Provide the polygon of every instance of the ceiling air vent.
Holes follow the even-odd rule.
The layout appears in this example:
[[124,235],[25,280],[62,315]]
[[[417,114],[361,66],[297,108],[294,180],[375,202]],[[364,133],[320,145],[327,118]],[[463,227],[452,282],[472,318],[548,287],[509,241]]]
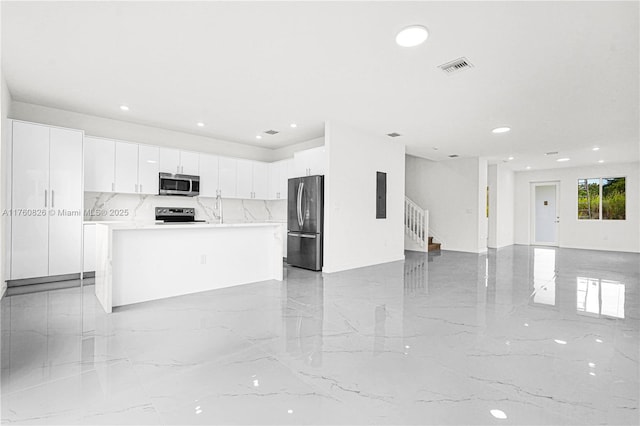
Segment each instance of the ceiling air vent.
[[452,154],[452,155],[447,156],[450,158],[457,158],[460,156],[456,154]]
[[393,138],[398,137],[402,135],[396,132],[393,132],[386,135]]
[[556,151],[551,151],[553,152],[548,152],[544,154],[547,156],[551,156],[556,155],[559,153]]
[[265,133],[270,135],[274,135],[278,133],[279,133],[279,131],[273,130],[268,130],[263,133]]
[[450,75],[474,67],[466,58],[462,57],[462,58],[457,59],[444,64],[437,66],[441,69],[447,74]]

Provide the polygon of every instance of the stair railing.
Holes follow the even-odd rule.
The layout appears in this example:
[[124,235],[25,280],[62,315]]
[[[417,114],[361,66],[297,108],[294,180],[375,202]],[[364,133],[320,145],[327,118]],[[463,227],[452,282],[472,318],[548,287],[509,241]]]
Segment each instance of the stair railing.
[[421,247],[425,247],[427,244],[429,228],[428,227],[428,210],[423,209],[413,201],[407,197],[405,197],[405,231],[410,237],[414,241]]

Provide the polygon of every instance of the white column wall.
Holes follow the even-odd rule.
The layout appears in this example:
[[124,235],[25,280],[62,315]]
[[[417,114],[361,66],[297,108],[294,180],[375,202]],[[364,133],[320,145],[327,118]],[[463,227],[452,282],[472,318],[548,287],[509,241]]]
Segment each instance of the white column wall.
[[[328,122],[325,126],[325,143],[327,159],[327,170],[325,175],[324,272],[334,272],[404,259],[404,240],[405,148],[401,142],[385,137],[354,129],[340,123]],[[387,219],[376,219],[376,171],[387,172]]]
[[[11,97],[4,76],[0,70],[1,113],[0,116],[0,214],[9,208],[10,204],[11,166],[11,127],[8,119],[9,111],[11,104]],[[6,288],[6,281],[9,277],[10,253],[10,217],[2,214],[0,217],[0,299],[4,295]]]
[[488,166],[489,205],[489,230],[488,247],[493,248],[499,248],[514,244],[514,172],[505,165],[501,164]]

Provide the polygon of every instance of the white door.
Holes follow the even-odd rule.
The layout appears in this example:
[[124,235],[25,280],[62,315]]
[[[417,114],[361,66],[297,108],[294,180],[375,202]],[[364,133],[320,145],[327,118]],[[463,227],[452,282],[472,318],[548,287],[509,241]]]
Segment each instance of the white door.
[[237,160],[232,158],[219,157],[219,189],[223,198],[236,197],[237,173]]
[[56,213],[49,216],[49,275],[57,275],[82,272],[82,224],[83,220],[82,209],[82,154],[83,134],[79,131],[55,128],[50,128],[50,179],[51,207]]
[[13,165],[12,186],[12,202],[11,206],[14,212],[11,222],[12,231],[11,236],[12,255],[11,260],[11,279],[17,279],[44,276],[48,275],[48,228],[50,200],[49,187],[49,127],[18,122],[13,122],[13,137],[12,160]]
[[95,192],[112,192],[114,189],[114,170],[115,158],[114,141],[106,139],[89,137],[84,137],[84,191]]
[[252,172],[253,168],[252,161],[248,160],[242,160],[238,159],[237,162],[237,178],[236,197],[243,199],[251,199],[253,191],[252,184],[253,183]]
[[533,225],[534,244],[556,246],[558,245],[558,229],[559,217],[557,209],[558,189],[558,183],[539,183],[533,185]]
[[213,155],[205,154],[200,154],[200,196],[205,197],[216,197],[219,183],[218,168],[218,157]]
[[175,149],[165,148],[159,148],[159,172],[174,173],[172,174],[180,173],[180,151]]
[[194,152],[184,151],[180,151],[180,173],[188,175],[199,175],[199,154]]
[[254,160],[252,174],[253,198],[258,199],[264,200],[268,199],[268,164],[263,162],[255,161]]
[[115,143],[115,192],[122,193],[138,193],[138,145],[136,144],[117,141]]
[[157,147],[144,145],[138,145],[138,190],[139,193],[144,194],[157,195],[159,192],[159,148]]

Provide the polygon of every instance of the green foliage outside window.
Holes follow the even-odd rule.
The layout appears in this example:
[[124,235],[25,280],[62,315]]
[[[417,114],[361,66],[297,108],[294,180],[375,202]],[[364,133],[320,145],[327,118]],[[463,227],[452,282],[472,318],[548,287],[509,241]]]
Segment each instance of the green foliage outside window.
[[602,178],[602,218],[612,220],[624,220],[626,217],[626,200],[625,177],[619,178]]
[[625,177],[618,178],[606,178],[578,179],[578,219],[583,220],[625,220],[626,216],[626,198]]

